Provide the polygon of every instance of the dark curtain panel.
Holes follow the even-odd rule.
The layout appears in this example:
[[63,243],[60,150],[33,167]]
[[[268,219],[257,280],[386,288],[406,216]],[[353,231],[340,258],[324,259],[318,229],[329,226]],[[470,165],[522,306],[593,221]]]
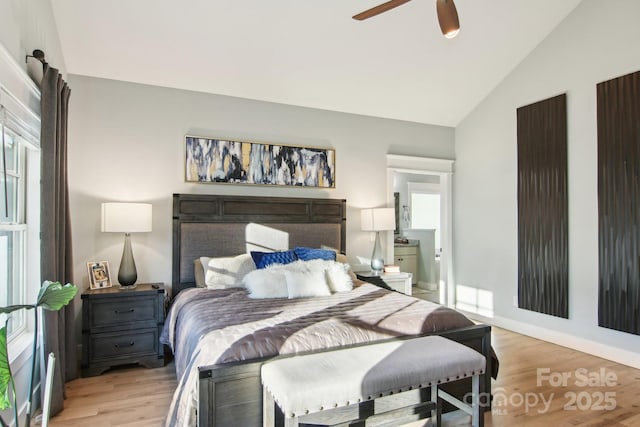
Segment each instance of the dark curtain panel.
[[599,271],[599,326],[640,335],[640,71],[597,84],[598,157]]
[[[45,65],[41,88],[41,144],[42,148],[41,207],[41,274],[43,280],[59,281],[63,284],[73,282],[72,250],[67,175],[67,119],[70,90],[57,69]],[[51,414],[54,415],[63,409],[64,387],[65,382],[77,377],[76,337],[75,332],[75,302],[71,301],[69,305],[57,312],[43,310],[43,350],[45,355],[53,352],[56,357],[56,364],[51,403]]]
[[566,94],[555,97],[522,107],[517,109],[518,184],[518,307],[568,319],[568,206],[567,183],[567,127]]

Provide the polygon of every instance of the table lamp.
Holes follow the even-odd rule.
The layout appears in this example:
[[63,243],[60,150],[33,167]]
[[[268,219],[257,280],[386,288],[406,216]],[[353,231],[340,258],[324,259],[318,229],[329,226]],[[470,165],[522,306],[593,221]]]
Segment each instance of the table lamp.
[[395,208],[374,208],[372,209],[363,209],[361,212],[361,223],[363,231],[376,231],[374,246],[371,261],[371,268],[373,273],[378,274],[382,273],[384,266],[384,262],[380,240],[380,231],[388,231],[395,230]]
[[152,205],[147,203],[102,203],[102,215],[101,232],[118,232],[125,233],[125,239],[123,252],[118,274],[118,281],[122,288],[135,288],[135,283],[137,279],[137,272],[131,245],[130,233],[139,232],[148,232],[152,231]]

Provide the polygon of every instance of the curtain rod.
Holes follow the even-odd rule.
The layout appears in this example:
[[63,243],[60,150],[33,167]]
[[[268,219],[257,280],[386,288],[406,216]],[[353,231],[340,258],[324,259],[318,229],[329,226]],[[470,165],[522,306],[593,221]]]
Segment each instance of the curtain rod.
[[25,60],[26,64],[27,63],[29,58],[34,58],[40,62],[41,62],[43,66],[48,65],[48,64],[45,59],[45,52],[39,49],[35,49],[34,51],[33,49],[32,55],[26,55]]

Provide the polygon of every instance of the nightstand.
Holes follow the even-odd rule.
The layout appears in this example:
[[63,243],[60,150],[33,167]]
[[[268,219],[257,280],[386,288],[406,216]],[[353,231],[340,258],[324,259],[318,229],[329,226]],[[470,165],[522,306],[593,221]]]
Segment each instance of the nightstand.
[[138,363],[149,368],[164,366],[164,346],[160,344],[159,339],[164,324],[165,314],[165,291],[162,283],[158,283],[159,289],[152,288],[152,284],[138,284],[135,289],[125,290],[116,287],[85,291],[81,296],[83,304],[82,311],[83,315],[82,340],[83,345],[82,360],[82,376],[97,376],[111,367],[124,364]]
[[412,292],[412,274],[404,272],[396,273],[385,273],[378,275],[376,275],[370,272],[357,272],[356,277],[361,280],[369,282],[382,287],[381,282],[385,285],[393,290],[403,293],[410,296]]

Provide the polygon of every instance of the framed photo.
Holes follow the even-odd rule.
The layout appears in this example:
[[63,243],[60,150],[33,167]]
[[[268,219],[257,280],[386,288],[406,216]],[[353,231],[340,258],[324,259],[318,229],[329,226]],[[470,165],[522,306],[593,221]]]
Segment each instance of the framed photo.
[[88,262],[87,265],[89,277],[90,285],[90,289],[98,289],[107,288],[112,286],[109,265],[107,261],[97,261],[95,262]]
[[186,182],[251,184],[327,188],[335,188],[335,150],[327,148],[319,148],[281,145],[277,144],[227,140],[186,135],[185,140],[185,166]]

